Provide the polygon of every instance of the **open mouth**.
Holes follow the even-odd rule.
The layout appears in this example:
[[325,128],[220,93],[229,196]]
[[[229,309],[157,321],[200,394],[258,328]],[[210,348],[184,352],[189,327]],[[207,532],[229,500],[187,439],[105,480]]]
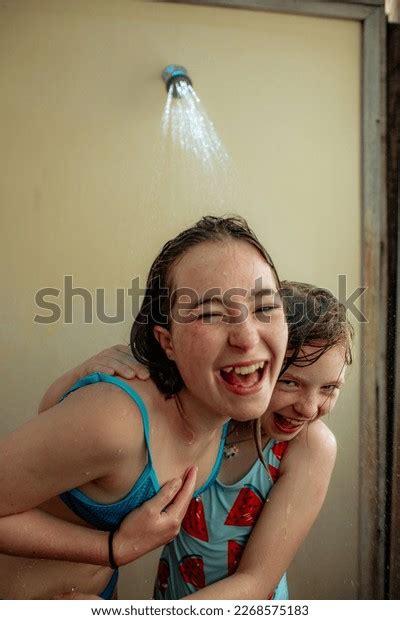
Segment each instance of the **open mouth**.
[[261,382],[269,362],[263,361],[251,364],[247,364],[240,366],[229,366],[225,367],[220,370],[220,375],[223,381],[231,388],[235,391],[248,390],[257,386]]
[[299,422],[288,418],[278,413],[274,413],[274,423],[278,430],[284,433],[293,433],[299,429],[303,426],[304,422]]

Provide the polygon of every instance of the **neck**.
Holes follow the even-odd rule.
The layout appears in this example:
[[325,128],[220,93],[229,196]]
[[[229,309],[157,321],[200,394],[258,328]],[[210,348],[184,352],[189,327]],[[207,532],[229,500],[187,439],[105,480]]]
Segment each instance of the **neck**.
[[[227,438],[229,441],[233,441],[238,440],[243,441],[249,439],[254,439],[254,431],[252,421],[244,422],[236,422],[235,420],[231,420],[228,431]],[[266,433],[261,427],[260,434],[262,438],[268,437]]]
[[223,425],[229,418],[217,415],[202,405],[191,395],[190,395],[184,387],[174,398],[176,405],[182,424],[182,432],[191,442],[200,442],[205,440],[209,440],[210,436],[215,434],[216,432],[220,433]]

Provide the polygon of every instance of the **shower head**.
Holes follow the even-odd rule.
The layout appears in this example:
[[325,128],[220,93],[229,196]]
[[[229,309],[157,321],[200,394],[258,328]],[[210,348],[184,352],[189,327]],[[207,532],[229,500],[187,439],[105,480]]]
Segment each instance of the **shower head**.
[[177,87],[178,83],[185,83],[189,86],[192,86],[192,82],[185,67],[178,65],[173,64],[169,65],[163,70],[161,75],[166,85],[167,92],[169,92],[171,86],[173,87],[172,94],[175,98],[179,98],[181,96]]

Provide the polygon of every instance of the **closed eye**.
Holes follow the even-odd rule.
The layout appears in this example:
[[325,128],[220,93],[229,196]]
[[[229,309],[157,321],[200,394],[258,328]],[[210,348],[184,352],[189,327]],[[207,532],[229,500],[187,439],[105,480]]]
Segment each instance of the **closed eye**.
[[207,323],[219,321],[221,321],[224,316],[223,312],[206,312],[208,313],[203,313],[197,316],[197,320],[201,320]]
[[267,314],[271,312],[276,309],[281,309],[282,305],[278,303],[273,303],[269,302],[271,303],[266,303],[259,307],[255,308],[254,312],[260,314]]

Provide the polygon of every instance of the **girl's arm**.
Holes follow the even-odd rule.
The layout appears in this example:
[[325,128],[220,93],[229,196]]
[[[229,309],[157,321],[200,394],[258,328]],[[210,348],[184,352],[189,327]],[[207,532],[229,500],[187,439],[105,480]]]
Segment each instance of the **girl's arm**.
[[281,463],[279,479],[274,485],[248,541],[236,572],[232,575],[200,590],[184,599],[208,599],[212,600],[249,599],[255,600],[265,599],[272,594],[313,524],[322,506],[328,487],[336,456],[336,442],[333,435],[323,422],[316,421],[303,430],[301,434],[290,442]]
[[[142,438],[139,434],[134,446],[132,433],[126,433],[125,423],[132,417],[131,404],[125,395],[111,386],[96,385],[83,388],[40,416],[35,418],[0,441],[0,551],[10,555],[57,559],[109,565],[108,534],[63,521],[36,509],[44,502],[66,490],[77,487],[110,474],[117,469],[126,450],[140,450]],[[182,481],[167,483],[158,495],[125,518],[114,538],[114,553],[117,564],[123,564],[133,560],[170,539],[174,536],[192,495],[196,473],[190,471],[181,491],[176,495]],[[129,435],[129,446],[125,444]]]
[[[28,511],[0,518],[0,552],[9,555],[46,559],[71,561],[105,566],[109,566],[108,537],[109,533],[73,524],[48,514],[41,510],[33,509]],[[167,542],[177,535],[182,520],[194,491],[196,472],[189,472],[182,486],[182,480],[171,481],[165,484],[157,495],[125,518],[114,538],[113,547],[113,555],[118,566],[125,565]]]
[[147,369],[136,361],[131,352],[130,347],[123,345],[117,345],[102,351],[66,373],[57,379],[48,389],[44,395],[39,405],[39,413],[44,411],[57,404],[62,396],[80,379],[85,376],[94,372],[99,372],[111,375],[118,375],[123,378],[128,379],[138,378],[144,380],[149,378],[149,373]]
[[0,518],[0,552],[4,554],[23,557],[81,562],[105,566],[109,566],[108,553],[108,532],[102,532],[73,524],[48,514],[41,510],[33,509],[28,511]]

